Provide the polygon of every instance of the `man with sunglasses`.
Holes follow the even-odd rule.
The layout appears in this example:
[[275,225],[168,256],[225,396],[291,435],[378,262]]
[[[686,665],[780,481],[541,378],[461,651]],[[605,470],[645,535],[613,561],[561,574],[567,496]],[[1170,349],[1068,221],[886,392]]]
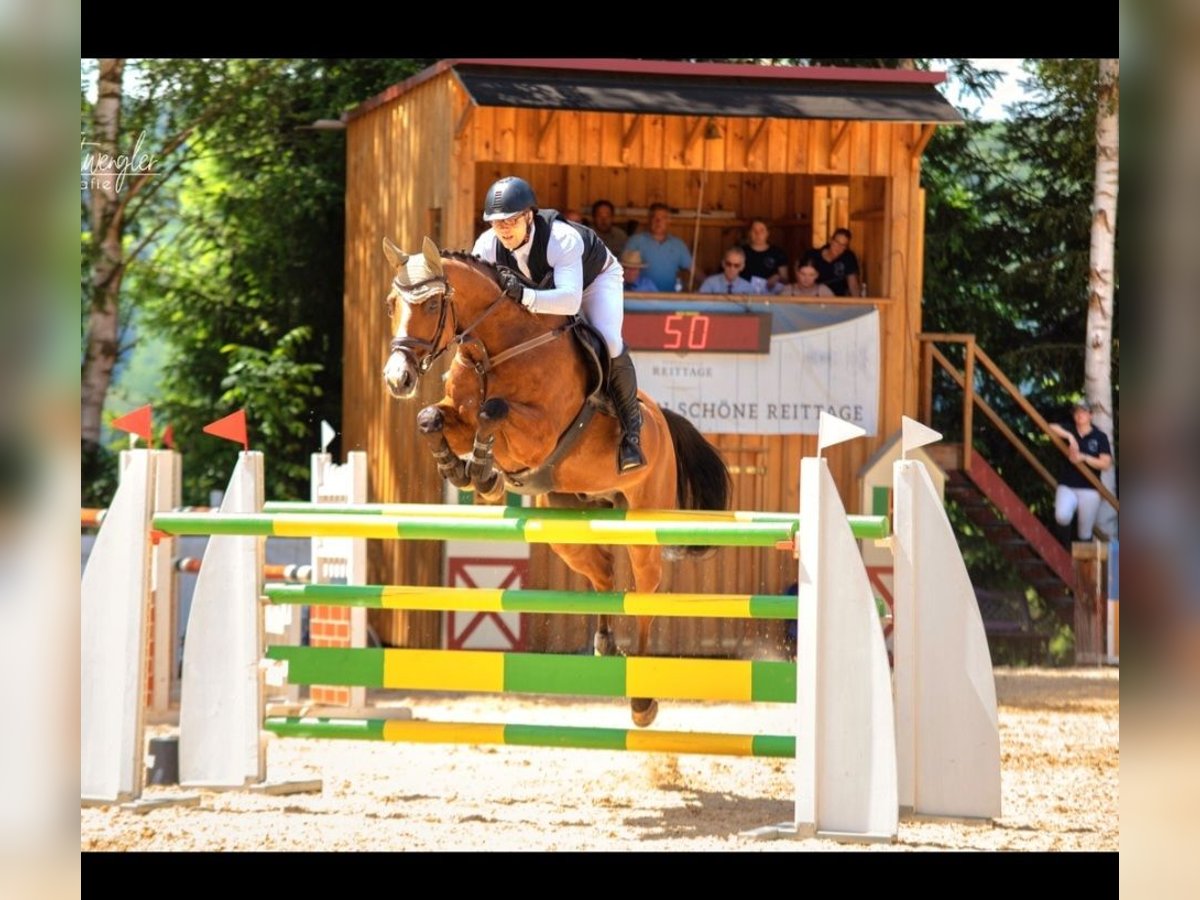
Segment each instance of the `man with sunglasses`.
[[750,282],[740,276],[745,267],[745,256],[743,250],[739,247],[731,247],[724,255],[722,266],[722,273],[715,274],[706,278],[699,288],[699,293],[734,294],[746,294],[755,293],[754,288]]

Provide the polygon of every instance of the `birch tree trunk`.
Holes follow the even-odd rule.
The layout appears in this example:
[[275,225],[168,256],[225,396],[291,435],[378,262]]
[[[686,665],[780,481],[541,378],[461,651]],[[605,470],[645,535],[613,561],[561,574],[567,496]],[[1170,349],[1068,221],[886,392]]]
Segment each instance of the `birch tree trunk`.
[[100,439],[101,414],[117,358],[119,345],[118,300],[124,269],[122,241],[123,229],[123,211],[119,201],[115,165],[120,122],[122,81],[125,59],[99,59],[98,97],[93,113],[93,144],[83,148],[85,154],[92,153],[92,163],[82,171],[90,190],[90,213],[93,247],[86,349],[81,372],[81,439],[83,443],[98,444]]
[[[1112,363],[1115,230],[1117,210],[1119,164],[1119,59],[1101,59],[1099,63],[1095,182],[1090,252],[1089,291],[1085,354],[1085,394],[1093,407],[1093,424],[1107,435],[1112,443],[1113,432]],[[1100,528],[1115,537],[1115,511],[1105,503],[1099,522]],[[1115,486],[1116,447],[1113,443],[1114,467],[1102,474],[1105,485],[1111,489]]]

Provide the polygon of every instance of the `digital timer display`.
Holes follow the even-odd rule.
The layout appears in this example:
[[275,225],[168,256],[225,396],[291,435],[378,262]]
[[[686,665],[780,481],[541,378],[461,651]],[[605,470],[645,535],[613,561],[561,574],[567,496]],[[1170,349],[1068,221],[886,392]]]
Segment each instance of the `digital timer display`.
[[712,352],[769,354],[772,317],[770,313],[754,312],[655,312],[625,311],[623,327],[623,337],[630,350],[677,352],[681,353]]

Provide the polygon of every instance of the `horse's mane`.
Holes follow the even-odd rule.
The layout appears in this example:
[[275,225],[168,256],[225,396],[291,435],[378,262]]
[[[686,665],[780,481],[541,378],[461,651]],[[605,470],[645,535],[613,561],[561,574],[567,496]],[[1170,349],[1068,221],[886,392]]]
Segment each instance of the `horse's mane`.
[[[490,277],[495,284],[499,285],[499,274],[502,267],[498,264],[487,260],[466,250],[448,250],[442,249],[440,253],[441,257],[466,263]],[[531,288],[536,288],[535,284],[525,277],[523,273],[514,269],[515,274],[522,283]],[[535,315],[519,303],[519,307],[530,314]]]
[[490,262],[468,251],[462,250],[450,250],[444,249],[440,251],[441,257],[455,260],[470,264],[482,270],[498,283],[499,267],[496,263]]

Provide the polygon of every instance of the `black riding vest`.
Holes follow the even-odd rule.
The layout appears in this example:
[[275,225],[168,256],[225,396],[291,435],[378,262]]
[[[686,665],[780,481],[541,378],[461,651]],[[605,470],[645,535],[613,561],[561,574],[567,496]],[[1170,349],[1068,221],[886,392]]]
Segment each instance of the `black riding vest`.
[[[582,261],[584,289],[590,285],[606,266],[609,252],[606,246],[591,228],[564,218],[554,209],[538,209],[533,218],[533,232],[528,263],[532,282],[542,290],[554,288],[553,271],[547,260],[547,250],[552,224],[555,220],[563,222],[577,231],[584,245]],[[520,270],[513,254],[496,239],[496,263],[516,271]]]

